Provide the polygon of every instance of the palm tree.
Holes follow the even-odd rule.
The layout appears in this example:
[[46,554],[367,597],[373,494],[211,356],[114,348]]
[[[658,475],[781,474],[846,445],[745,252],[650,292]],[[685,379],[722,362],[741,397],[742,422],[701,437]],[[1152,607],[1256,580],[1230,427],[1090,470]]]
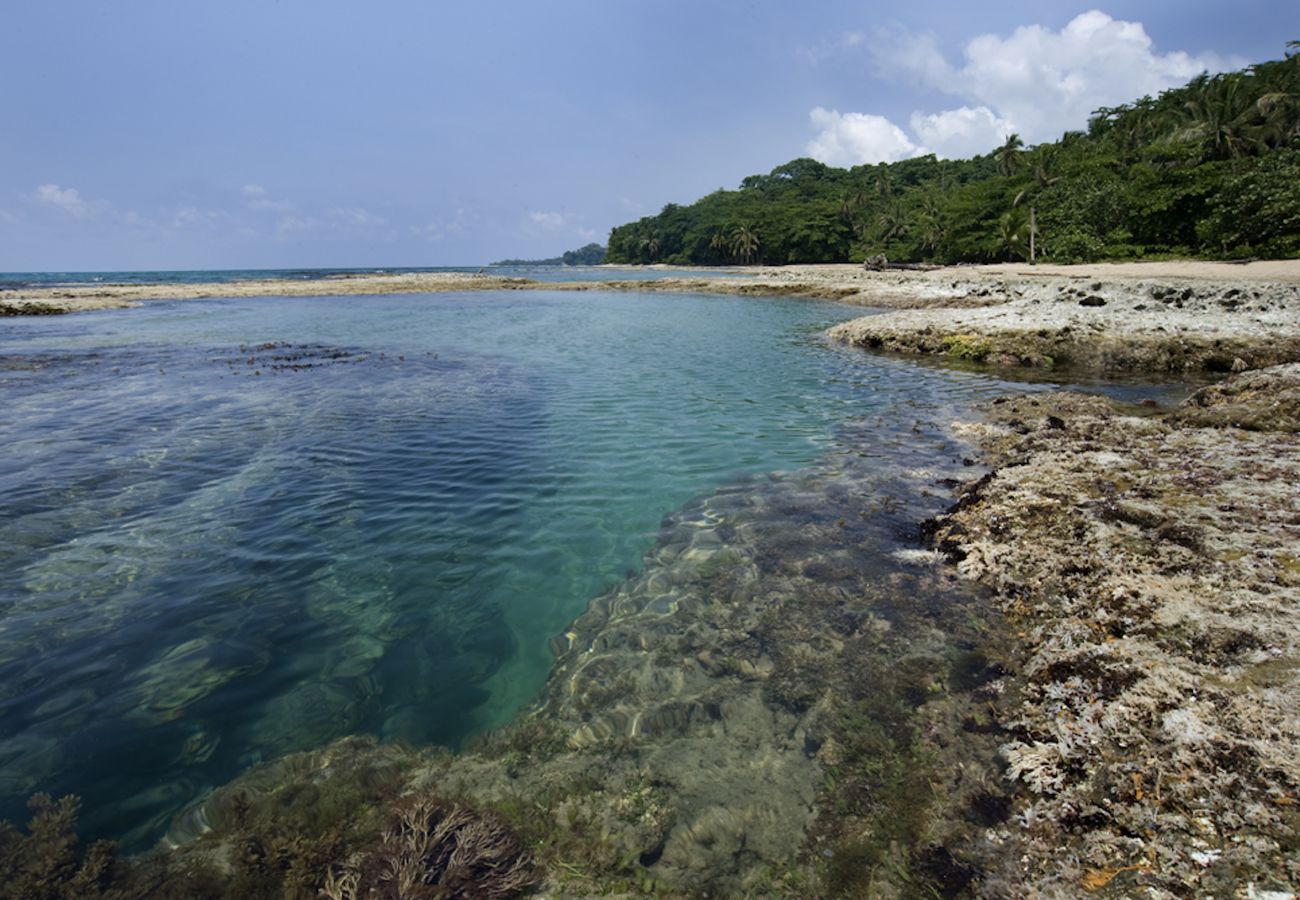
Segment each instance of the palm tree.
[[886,199],[894,195],[894,187],[892,175],[889,169],[882,165],[876,177],[876,189],[879,197]]
[[1042,144],[1029,153],[1033,182],[1017,194],[1013,201],[1013,207],[1020,205],[1023,200],[1060,181],[1062,176],[1058,174],[1060,154],[1058,144]]
[[999,218],[994,250],[999,258],[1004,260],[1028,258],[1028,223],[1022,209],[1013,209]]
[[1023,142],[1018,134],[1013,133],[1007,137],[1004,144],[994,151],[994,158],[1000,173],[1008,177],[1012,176],[1018,172],[1023,165]]
[[[1286,59],[1280,62],[1261,64],[1251,69],[1251,82],[1256,99],[1254,103],[1259,138],[1262,144],[1273,149],[1284,146],[1300,136],[1300,55],[1288,54]],[[1300,47],[1300,42],[1292,42],[1287,46]]]
[[922,201],[919,214],[915,224],[915,232],[919,238],[922,248],[931,253],[936,249],[946,235],[946,231],[942,209],[937,199],[933,196],[926,196]]
[[746,264],[750,264],[754,258],[760,245],[760,241],[756,233],[747,226],[741,224],[734,229],[731,240],[731,247],[734,254]]
[[869,203],[869,198],[862,190],[858,190],[842,199],[838,209],[839,214],[841,218],[848,222],[852,222],[857,210],[865,206]]
[[1185,124],[1175,134],[1175,139],[1200,143],[1202,160],[1238,158],[1247,155],[1261,143],[1261,136],[1257,128],[1252,127],[1256,108],[1243,89],[1243,79],[1237,72],[1213,77],[1199,76],[1188,85],[1190,97],[1184,103]]
[[883,242],[906,236],[908,230],[907,219],[900,203],[896,202],[877,217],[878,234],[879,240]]
[[709,245],[711,249],[718,252],[725,258],[729,254],[730,248],[730,242],[726,234],[724,229],[720,228],[712,235]]
[[657,237],[653,236],[649,236],[640,238],[639,246],[642,251],[649,259],[652,262],[656,261],[660,250],[660,243]]

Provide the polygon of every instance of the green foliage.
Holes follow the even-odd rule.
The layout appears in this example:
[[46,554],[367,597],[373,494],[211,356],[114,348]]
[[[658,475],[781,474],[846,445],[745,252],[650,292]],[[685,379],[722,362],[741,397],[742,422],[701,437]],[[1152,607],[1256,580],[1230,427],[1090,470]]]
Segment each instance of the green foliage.
[[1255,256],[1288,257],[1300,255],[1300,149],[1293,149],[1250,160],[1249,164],[1228,177],[1209,200],[1207,213],[1197,224],[1197,234],[1207,245],[1216,246],[1226,256]]
[[532,260],[522,259],[511,259],[501,260],[491,264],[495,266],[525,266],[558,265],[579,266],[600,265],[604,263],[606,256],[606,247],[593,242],[575,250],[566,251],[559,257]]
[[592,242],[576,250],[566,251],[562,254],[561,260],[563,264],[572,266],[581,265],[599,265],[604,263],[606,255],[606,248],[600,244]]
[[779,264],[857,261],[882,253],[891,261],[949,263],[1021,260],[1029,257],[1029,209],[1035,209],[1038,256],[1048,261],[1071,262],[1162,256],[1292,256],[1300,252],[1296,229],[1297,155],[1300,151],[1300,53],[1217,76],[1201,75],[1184,86],[1120,106],[1096,110],[1087,132],[1069,132],[1055,142],[1027,148],[1016,134],[988,154],[967,160],[941,161],[932,156],[841,170],[810,159],[796,159],[762,175],[745,177],[736,191],[721,189],[688,206],[669,204],[658,214],[612,229],[608,254],[609,262],[717,265],[750,263]]

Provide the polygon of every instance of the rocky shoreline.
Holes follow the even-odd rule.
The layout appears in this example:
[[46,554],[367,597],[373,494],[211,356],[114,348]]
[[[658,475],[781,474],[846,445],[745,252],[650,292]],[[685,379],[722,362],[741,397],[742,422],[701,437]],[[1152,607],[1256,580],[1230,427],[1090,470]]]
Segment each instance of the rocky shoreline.
[[1027,660],[1006,682],[999,727],[1007,777],[1021,787],[1014,820],[1023,845],[1009,877],[1034,887],[1042,897],[1108,889],[1110,896],[1293,896],[1300,880],[1297,790],[1300,786],[1300,510],[1295,487],[1300,481],[1300,364],[1242,374],[1193,395],[1171,413],[1138,416],[1098,397],[1065,393],[1011,397],[987,407],[985,420],[962,429],[978,442],[994,471],[963,489],[955,509],[929,523],[933,540],[964,577],[987,587],[1019,636]]

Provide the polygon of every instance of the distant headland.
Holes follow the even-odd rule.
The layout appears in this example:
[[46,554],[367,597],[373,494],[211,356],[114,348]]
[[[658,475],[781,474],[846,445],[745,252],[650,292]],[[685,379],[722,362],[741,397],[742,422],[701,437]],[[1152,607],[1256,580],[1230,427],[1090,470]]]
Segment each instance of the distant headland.
[[606,257],[606,247],[593,242],[575,250],[565,251],[561,256],[547,259],[507,259],[494,262],[492,266],[535,266],[550,265],[591,266],[604,264]]

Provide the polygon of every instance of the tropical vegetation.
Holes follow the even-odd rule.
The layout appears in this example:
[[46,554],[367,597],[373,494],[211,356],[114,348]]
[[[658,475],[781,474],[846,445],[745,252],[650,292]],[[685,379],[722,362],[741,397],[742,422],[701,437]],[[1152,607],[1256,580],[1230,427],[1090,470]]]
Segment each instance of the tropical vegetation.
[[532,260],[522,259],[508,259],[495,262],[490,265],[496,266],[524,266],[557,265],[577,266],[600,265],[605,261],[606,253],[606,247],[593,242],[575,250],[566,251],[559,257]]
[[965,160],[939,160],[935,155],[841,170],[804,157],[742,180],[738,190],[721,189],[687,206],[668,203],[659,214],[613,228],[608,245],[609,262],[721,265],[859,261],[882,254],[892,262],[935,263],[1011,261],[1029,259],[1032,229],[1037,258],[1062,262],[1172,257],[1241,258],[1300,256],[1300,42],[1291,42],[1284,57],[1220,75],[1202,74],[1184,86],[1093,113],[1086,131],[1068,132],[1058,140],[1029,147],[1014,133],[990,153]]

